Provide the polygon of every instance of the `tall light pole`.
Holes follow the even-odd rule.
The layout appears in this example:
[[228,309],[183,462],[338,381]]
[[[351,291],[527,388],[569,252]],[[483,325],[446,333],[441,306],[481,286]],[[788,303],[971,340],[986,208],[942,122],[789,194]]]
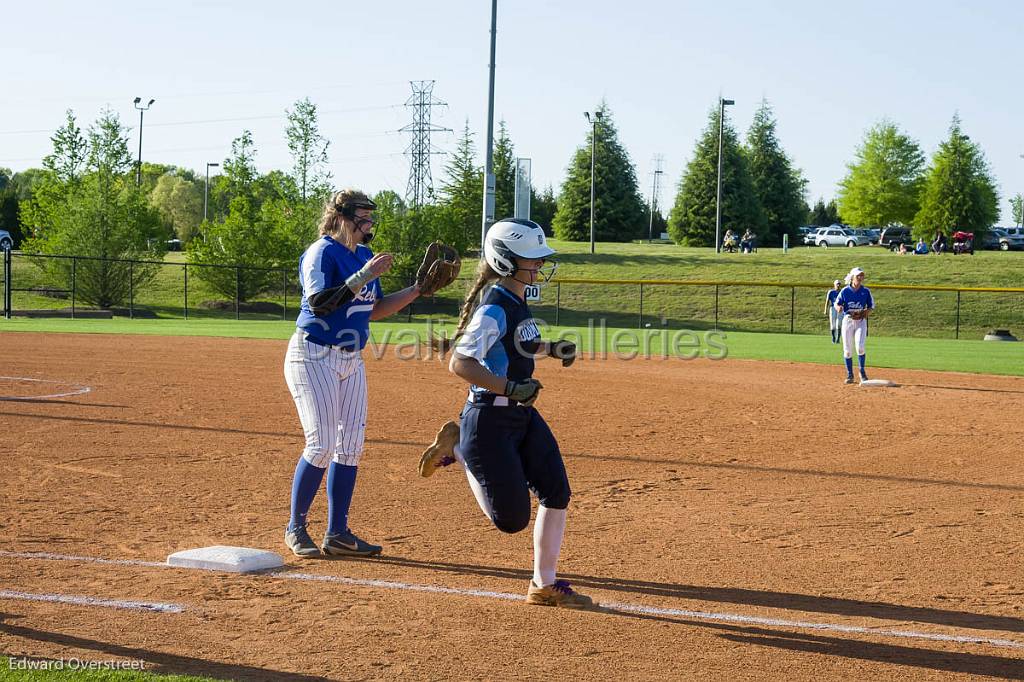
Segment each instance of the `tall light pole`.
[[480,249],[480,255],[483,259],[486,233],[495,220],[495,177],[493,171],[493,130],[494,108],[495,70],[497,0],[492,0],[491,15],[488,112],[485,157],[482,221]]
[[204,189],[204,210],[203,217],[204,223],[207,219],[209,184],[209,169],[212,167],[219,167],[220,163],[212,163],[208,162],[206,165],[206,183]]
[[724,110],[725,106],[734,105],[734,100],[725,99],[720,96],[720,113],[719,147],[718,154],[717,185],[716,214],[715,247],[716,253],[720,253],[721,247],[720,237],[721,219],[722,170],[723,133],[724,129]]
[[592,118],[589,112],[584,112],[587,121],[592,123],[592,144],[590,182],[590,253],[595,254],[595,225],[594,221],[595,203],[595,170],[596,148],[596,137],[597,123],[603,116],[602,112],[597,111]]
[[145,111],[149,109],[151,105],[155,102],[155,99],[150,99],[145,107],[140,106],[141,101],[141,97],[135,97],[134,102],[135,108],[140,111],[139,141],[137,169],[137,187],[141,186],[141,162],[142,140],[142,135],[143,115]]
[[653,173],[654,177],[653,182],[651,200],[648,242],[652,244],[653,228],[653,218],[657,203],[658,186],[659,176],[664,173],[660,167],[661,158],[658,157],[657,162],[658,166]]
[[[1021,226],[1024,227],[1024,192],[1018,196],[1021,196],[1020,208]],[[1024,154],[1020,154],[1020,158],[1024,160]]]

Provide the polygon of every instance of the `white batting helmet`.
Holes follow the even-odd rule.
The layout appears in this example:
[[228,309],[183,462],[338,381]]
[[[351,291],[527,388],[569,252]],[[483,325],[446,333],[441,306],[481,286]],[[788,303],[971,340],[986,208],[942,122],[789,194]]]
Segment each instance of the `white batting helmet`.
[[495,223],[490,227],[485,238],[484,255],[487,262],[493,270],[502,276],[511,276],[517,269],[516,258],[531,259],[546,259],[556,252],[547,243],[543,228],[535,222],[520,218],[506,218]]

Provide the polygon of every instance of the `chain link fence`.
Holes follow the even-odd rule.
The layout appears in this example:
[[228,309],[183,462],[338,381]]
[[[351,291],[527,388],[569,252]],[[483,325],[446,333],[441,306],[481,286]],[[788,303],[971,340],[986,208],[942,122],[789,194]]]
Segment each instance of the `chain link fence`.
[[[4,252],[4,316],[107,317],[193,319],[294,320],[298,313],[301,291],[295,270],[27,254]],[[586,327],[654,328],[820,334],[829,331],[824,302],[828,286],[800,283],[570,280],[566,278],[545,284],[530,308],[536,317],[551,325]],[[990,329],[1024,330],[1024,288],[931,287],[872,284],[877,309],[870,321],[872,333],[889,336],[981,339]],[[419,299],[392,318],[419,322],[431,317],[456,323],[464,295],[472,283],[467,278],[432,297]],[[122,302],[101,310],[81,299],[81,281],[86,272],[115,264],[128,279]],[[386,293],[411,285],[411,278],[387,276],[380,279]],[[220,294],[203,278],[203,268],[220,268]],[[55,280],[46,259],[65,259],[64,278]],[[237,292],[252,288],[253,280],[261,282],[258,294],[242,297]],[[233,278],[237,285],[233,294],[224,293]]]

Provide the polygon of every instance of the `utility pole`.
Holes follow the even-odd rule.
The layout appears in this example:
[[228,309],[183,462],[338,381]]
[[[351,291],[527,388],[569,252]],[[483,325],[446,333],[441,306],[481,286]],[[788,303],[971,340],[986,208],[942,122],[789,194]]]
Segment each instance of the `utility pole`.
[[480,253],[483,259],[486,233],[495,220],[495,189],[496,183],[493,171],[493,132],[494,110],[495,74],[497,0],[492,0],[491,7],[489,83],[485,156],[485,164],[483,178],[483,200]]
[[601,111],[596,111],[592,118],[589,112],[584,112],[586,118],[592,125],[592,138],[591,161],[590,184],[590,253],[595,254],[595,224],[594,220],[595,206],[595,163],[596,157],[597,123],[602,119],[603,115]]
[[664,158],[661,154],[654,157],[655,165],[655,169],[653,172],[653,182],[651,198],[649,231],[648,242],[652,244],[653,228],[653,217],[657,206],[659,185],[660,177],[663,173],[662,167]]
[[720,235],[721,227],[721,205],[722,183],[722,162],[724,119],[724,107],[735,104],[734,100],[725,99],[720,96],[720,119],[717,182],[716,217],[715,246],[716,253],[720,253],[721,247],[721,239]]
[[450,132],[451,129],[433,125],[431,121],[431,111],[434,106],[445,106],[445,103],[435,99],[432,93],[435,81],[410,81],[413,93],[404,105],[413,107],[413,122],[398,131],[412,133],[413,138],[405,152],[410,158],[410,171],[406,197],[409,206],[416,207],[426,204],[433,194],[430,156],[443,153],[432,148],[430,140],[430,132]]

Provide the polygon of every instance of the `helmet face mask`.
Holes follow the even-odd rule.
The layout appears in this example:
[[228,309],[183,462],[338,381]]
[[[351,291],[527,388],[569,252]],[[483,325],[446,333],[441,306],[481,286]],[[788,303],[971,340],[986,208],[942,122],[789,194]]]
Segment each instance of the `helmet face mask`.
[[[484,246],[484,257],[491,268],[502,277],[512,276],[518,270],[518,259],[548,261],[555,252],[547,243],[543,230],[539,224],[529,220],[518,218],[507,218],[493,224],[487,233]],[[542,267],[537,272],[544,277],[546,283],[554,273],[557,264],[551,262],[550,271]]]

